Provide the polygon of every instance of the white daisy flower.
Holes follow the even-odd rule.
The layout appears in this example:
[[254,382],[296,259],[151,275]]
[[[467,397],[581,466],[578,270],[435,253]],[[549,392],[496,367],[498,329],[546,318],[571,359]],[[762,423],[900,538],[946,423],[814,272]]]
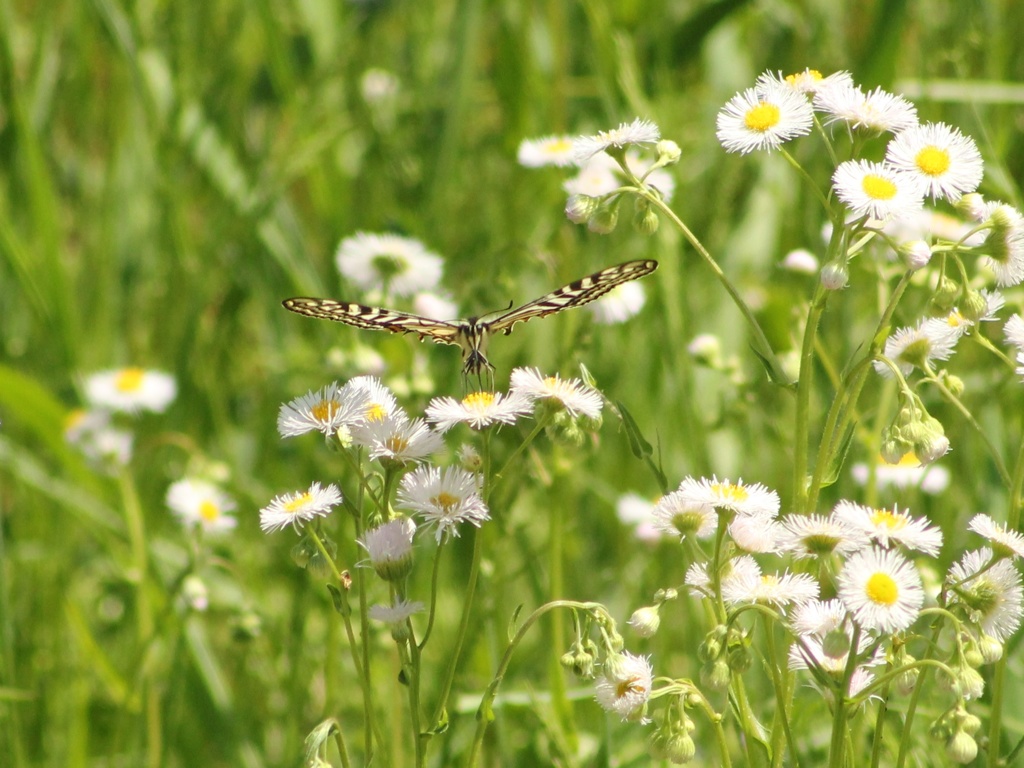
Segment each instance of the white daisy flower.
[[556,403],[574,418],[581,416],[596,420],[600,415],[603,405],[603,399],[598,391],[586,386],[577,378],[563,380],[557,375],[544,377],[537,368],[520,367],[513,370],[510,377],[510,386],[511,394],[518,394],[530,401],[544,401]]
[[402,624],[414,614],[422,612],[425,608],[424,603],[398,598],[393,605],[374,604],[368,610],[369,618],[392,626]]
[[183,525],[189,528],[197,526],[207,533],[218,533],[234,529],[238,521],[230,514],[236,507],[235,502],[219,488],[211,483],[202,480],[185,478],[174,483],[167,489],[166,504],[179,519]]
[[736,94],[719,112],[716,121],[718,139],[726,151],[746,154],[756,150],[772,151],[789,140],[809,133],[813,124],[813,110],[803,94],[785,85],[772,82],[765,83]]
[[709,504],[717,509],[727,509],[740,514],[775,518],[779,512],[780,501],[777,493],[768,489],[760,483],[747,485],[740,479],[735,483],[731,483],[728,479],[718,480],[716,475],[709,480],[705,477],[698,480],[691,477],[684,478],[678,489],[687,501]]
[[980,627],[983,632],[1001,642],[1009,638],[1020,626],[1024,593],[1021,583],[1021,575],[1010,560],[1001,560],[989,567],[993,557],[992,549],[982,549],[965,553],[961,560],[950,568],[946,581],[951,585],[951,604],[961,604],[967,611],[969,619]]
[[733,541],[740,550],[751,553],[767,553],[776,551],[781,530],[776,521],[768,519],[760,515],[736,514],[728,525],[728,532]]
[[269,505],[260,510],[260,527],[265,532],[274,532],[290,525],[297,531],[301,523],[328,515],[336,504],[341,504],[342,498],[339,488],[334,483],[323,488],[319,482],[313,482],[308,490],[276,496]]
[[870,631],[891,634],[909,628],[919,614],[924,598],[924,593],[919,572],[898,550],[884,550],[872,547],[859,551],[850,557],[838,578],[838,595],[859,625]]
[[884,548],[890,548],[895,544],[933,556],[938,555],[942,545],[943,536],[941,530],[931,525],[923,518],[912,518],[906,510],[901,512],[896,505],[891,509],[877,509],[843,500],[837,503],[833,513],[834,517],[861,532]]
[[828,633],[842,628],[846,620],[847,612],[845,607],[839,599],[832,599],[827,601],[814,600],[808,601],[796,607],[790,622],[792,629],[797,635],[824,638]]
[[873,133],[891,132],[896,133],[910,128],[918,124],[916,107],[905,98],[887,92],[880,88],[865,94],[861,88],[851,84],[819,90],[815,95],[814,108],[832,115],[827,124],[839,121],[846,123],[851,129],[861,129]]
[[813,95],[825,89],[853,85],[853,80],[851,74],[845,71],[836,72],[826,77],[820,71],[808,68],[802,71],[783,76],[780,71],[776,73],[766,72],[759,76],[756,82],[757,86],[764,87],[779,85],[784,85],[802,94]]
[[879,489],[891,486],[896,488],[919,487],[921,491],[930,495],[937,495],[945,491],[949,484],[950,478],[949,471],[944,467],[934,464],[924,465],[912,450],[904,455],[897,464],[890,464],[880,455],[872,468],[865,463],[856,463],[851,469],[851,476],[861,487],[867,484],[873,469],[876,483]]
[[762,574],[759,567],[756,573],[737,569],[722,579],[721,587],[723,600],[730,605],[757,603],[783,609],[790,605],[799,605],[819,598],[819,586],[815,579],[808,574],[793,574],[786,572],[771,574]]
[[456,320],[461,318],[458,307],[455,303],[444,297],[432,292],[419,292],[413,297],[412,304],[414,312],[422,316],[438,320]]
[[405,413],[398,412],[370,421],[365,421],[350,428],[354,444],[369,448],[369,458],[402,463],[420,461],[443,450],[445,446],[442,436],[430,428],[423,419],[409,420]]
[[553,135],[539,138],[525,139],[521,141],[517,151],[517,160],[521,166],[532,168],[547,166],[555,166],[562,167],[574,165],[574,142],[573,137],[565,135]]
[[573,153],[574,161],[581,166],[594,155],[612,148],[621,149],[634,145],[643,144],[652,144],[660,140],[660,131],[657,125],[650,121],[637,118],[631,123],[622,123],[617,128],[607,131],[602,131],[594,135],[577,137],[574,141]]
[[496,423],[513,424],[520,417],[532,413],[532,404],[516,392],[505,395],[497,392],[479,391],[471,393],[460,401],[450,397],[438,397],[431,400],[425,412],[428,420],[435,423],[441,432],[445,432],[460,423],[465,423],[478,430]]
[[819,261],[808,249],[795,249],[786,254],[780,265],[785,269],[792,272],[812,275],[817,273],[819,268]]
[[644,306],[646,299],[645,289],[642,284],[634,281],[621,284],[617,286],[600,298],[588,304],[586,308],[592,315],[596,323],[603,325],[610,325],[623,323],[638,314]]
[[684,538],[690,536],[705,540],[715,534],[717,526],[717,514],[713,506],[708,503],[688,501],[681,492],[676,491],[660,498],[654,506],[652,526],[656,531],[673,536]]
[[810,515],[786,515],[781,521],[783,532],[779,537],[779,550],[792,553],[795,558],[828,557],[833,554],[845,557],[868,545],[869,539],[865,533],[832,515],[826,516],[811,513]]
[[467,522],[479,528],[482,523],[490,518],[488,508],[479,494],[479,478],[459,467],[448,467],[441,469],[431,466],[421,466],[402,478],[397,495],[396,505],[411,510],[423,516],[428,525],[437,525],[435,537],[438,542],[448,530],[454,537],[459,535],[458,524]]
[[636,538],[642,541],[651,542],[656,541],[662,537],[661,531],[656,527],[654,518],[655,504],[636,493],[626,493],[619,497],[616,503],[616,513],[619,520],[625,525],[632,527]]
[[358,399],[362,395],[361,411],[357,418],[367,422],[377,421],[404,414],[391,390],[381,382],[379,378],[374,376],[359,376],[348,381],[345,386],[346,392],[351,391],[354,398]]
[[653,679],[653,670],[648,657],[638,656],[625,652],[605,660],[602,673],[597,679],[595,696],[598,703],[604,710],[619,715],[621,719],[636,722],[646,722],[645,715],[647,702],[650,696]]
[[[953,353],[960,335],[944,318],[924,318],[914,327],[907,327],[899,329],[885,341],[883,356],[895,364],[904,376],[909,375],[915,367],[924,369],[936,360],[947,360]],[[873,364],[877,373],[885,378],[893,378],[894,374],[890,367],[882,361],[876,360]]]
[[909,174],[918,184],[922,195],[954,201],[963,194],[976,190],[983,177],[983,164],[981,155],[973,139],[964,135],[958,130],[943,123],[928,123],[911,127],[897,134],[888,145],[886,152],[886,161],[892,166]]
[[866,216],[883,221],[892,218],[899,218],[916,213],[923,207],[923,198],[916,183],[904,173],[886,164],[862,160],[840,162],[832,177],[834,189],[838,198],[843,202],[855,217]]
[[[791,670],[801,670],[813,667],[824,671],[833,677],[839,679],[844,675],[848,664],[849,652],[835,656],[831,656],[825,652],[823,638],[812,636],[805,636],[802,643],[795,643],[789,647],[788,666]],[[849,695],[853,696],[868,685],[873,678],[867,667],[883,665],[885,661],[884,653],[879,646],[871,655],[857,666],[851,679]],[[865,651],[872,640],[867,637],[862,637],[859,652]]]
[[417,527],[412,519],[404,516],[400,516],[365,532],[358,542],[367,552],[370,564],[381,578],[387,581],[397,581],[408,575],[412,569],[413,551],[413,538]]
[[1024,218],[1016,209],[1008,205],[995,202],[985,204],[986,215],[985,220],[989,226],[988,234],[979,248],[985,255],[984,263],[995,273],[997,284],[1002,287],[1016,285],[1024,281]]
[[92,374],[85,378],[84,386],[86,400],[95,408],[121,412],[134,413],[143,410],[158,412],[164,412],[177,395],[175,377],[163,372],[133,367],[120,369],[104,371]]
[[1024,558],[1024,535],[1017,531],[1009,529],[1005,524],[999,524],[988,515],[980,512],[969,523],[969,529],[986,539],[990,542],[994,551],[1002,557]]
[[1016,347],[1018,351],[1024,351],[1024,318],[1015,312],[1006,322],[1003,329],[1004,335],[1008,343]]
[[343,389],[336,381],[318,390],[309,392],[281,406],[277,420],[277,428],[282,437],[293,437],[312,431],[319,431],[325,435],[333,435],[341,427],[356,423],[362,416],[366,408],[367,396],[362,390],[346,385]]
[[429,251],[417,240],[396,235],[359,232],[342,240],[335,256],[336,266],[342,276],[363,291],[378,291],[390,296],[408,297],[418,292],[435,289],[441,277],[443,260],[437,255]]

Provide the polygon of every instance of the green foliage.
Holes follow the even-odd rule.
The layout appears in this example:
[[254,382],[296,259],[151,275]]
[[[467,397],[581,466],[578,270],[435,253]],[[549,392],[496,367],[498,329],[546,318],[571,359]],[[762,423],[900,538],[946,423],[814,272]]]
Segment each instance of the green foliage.
[[[338,276],[331,257],[340,239],[361,230],[406,233],[445,257],[444,287],[466,316],[521,303],[587,273],[631,259],[658,258],[642,314],[626,325],[597,327],[580,311],[522,327],[489,350],[500,390],[516,364],[574,376],[583,361],[623,419],[607,418],[600,437],[572,450],[540,438],[492,501],[503,520],[480,567],[481,595],[449,705],[424,725],[432,765],[462,764],[470,753],[477,711],[506,649],[510,622],[555,598],[601,602],[620,620],[684,574],[677,542],[636,542],[615,515],[616,500],[628,491],[653,499],[687,475],[741,476],[776,488],[789,506],[801,495],[787,433],[796,410],[785,363],[800,351],[799,322],[816,282],[777,266],[793,247],[823,253],[819,204],[779,156],[727,156],[714,138],[719,106],[764,70],[851,69],[858,81],[907,93],[927,119],[952,123],[977,138],[987,161],[984,194],[1019,205],[1024,152],[1018,123],[1024,55],[1018,40],[1024,9],[1015,4],[877,2],[867,16],[860,4],[708,2],[461,3],[335,2],[82,3],[6,3],[0,9],[0,751],[5,765],[295,766],[344,734],[352,762],[361,766],[369,737],[336,587],[293,563],[291,533],[261,534],[257,512],[274,496],[320,479],[354,496],[354,471],[312,437],[282,441],[273,425],[281,402],[363,372],[371,348],[387,362],[387,379],[413,413],[432,396],[463,393],[455,350],[299,319],[279,306],[288,295],[322,295],[363,302]],[[992,375],[978,346],[957,353],[972,423],[938,396],[926,403],[956,450],[943,460],[954,481],[941,497],[858,488],[848,465],[873,459],[897,405],[893,392],[871,378],[821,472],[821,513],[842,497],[911,507],[956,539],[977,510],[1003,520],[1010,503],[994,455],[1014,457],[1020,439],[1020,384],[1012,374]],[[672,226],[643,237],[623,224],[604,237],[565,221],[564,173],[519,167],[515,150],[522,137],[603,130],[638,116],[652,119],[682,148],[673,207],[714,255],[765,331],[757,338],[716,279]],[[574,638],[564,616],[553,611],[524,636],[487,711],[495,716],[483,747],[491,764],[648,765],[646,733],[598,710],[589,685],[577,684],[557,663]],[[129,470],[111,473],[86,460],[62,439],[68,413],[83,405],[82,379],[92,372],[130,366],[168,371],[178,384],[169,410],[130,421],[136,444]],[[813,400],[823,409],[806,427],[818,435],[836,386],[863,351],[883,303],[833,301],[822,318]],[[164,504],[168,486],[188,474],[217,478],[237,501],[237,531],[199,541],[186,534]],[[662,606],[659,634],[628,645],[677,677],[700,677],[693,651],[704,639],[709,618],[697,601],[681,599]],[[469,536],[450,543],[440,574],[434,648],[449,648],[457,632],[474,547]],[[365,639],[380,702],[406,701],[399,658],[387,629],[374,627]],[[823,764],[831,736],[819,724],[821,697],[802,688],[794,693],[793,727],[804,734],[804,763]],[[354,540],[348,512],[339,507],[327,525],[343,566],[354,572],[366,555]],[[413,765],[414,748],[396,704],[394,739],[375,764]],[[703,332],[723,340],[723,366],[695,366],[686,344]],[[398,81],[393,95],[367,96],[370,71],[383,69]],[[210,601],[203,613],[187,609],[190,575],[200,574]],[[1024,671],[1013,657],[1005,669],[1005,701],[1020,697]],[[1008,706],[999,754],[1013,747],[1024,728]],[[701,720],[696,734],[698,762],[717,752]],[[926,308],[910,299],[892,325],[912,323]],[[749,698],[771,700],[771,680],[755,676]],[[440,672],[424,681],[423,701],[439,700]],[[855,261],[851,280],[876,280],[875,266]],[[921,701],[920,723],[937,718],[946,705]],[[798,157],[811,174],[827,170],[821,155]],[[851,726],[850,743],[869,744],[863,721]],[[418,561],[411,582],[430,583],[430,568]],[[941,760],[942,744],[930,744],[920,761]],[[447,658],[440,651],[424,662],[441,671]],[[1020,311],[1020,289],[1008,292],[1008,308]]]

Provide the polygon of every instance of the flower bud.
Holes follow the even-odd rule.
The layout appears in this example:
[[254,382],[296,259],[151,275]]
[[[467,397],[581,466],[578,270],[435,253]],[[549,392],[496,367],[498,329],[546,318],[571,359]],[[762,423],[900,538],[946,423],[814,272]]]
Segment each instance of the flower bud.
[[700,671],[700,678],[703,684],[708,688],[719,691],[724,690],[728,687],[731,677],[731,672],[728,664],[725,660],[719,659],[708,663],[704,664]]
[[655,148],[657,155],[657,164],[661,166],[669,165],[677,163],[681,156],[681,149],[674,141],[662,139],[658,142]]
[[985,220],[986,215],[984,198],[979,193],[969,193],[962,196],[955,204],[956,210],[960,212],[972,220],[979,223]]
[[833,261],[823,267],[820,273],[819,277],[821,284],[826,290],[835,291],[845,288],[849,280],[849,274],[846,266],[836,261]]
[[658,230],[660,222],[659,218],[656,212],[647,204],[642,206],[638,206],[633,219],[633,226],[635,230],[644,235],[652,235]]
[[573,194],[568,199],[565,208],[565,213],[568,219],[574,223],[579,224],[587,223],[590,219],[597,211],[600,206],[600,202],[597,198],[582,194]]
[[977,322],[989,313],[988,303],[983,295],[978,291],[972,290],[968,290],[966,296],[961,302],[960,307],[960,311],[963,316],[973,322]]
[[653,636],[657,631],[660,625],[660,618],[658,606],[645,606],[634,611],[628,623],[633,629],[639,637],[647,638]]
[[900,246],[899,252],[908,268],[909,269],[915,271],[927,266],[932,256],[932,250],[930,245],[926,242],[922,240],[916,240],[905,243]]
[[949,312],[955,304],[961,293],[960,284],[947,276],[943,276],[932,297],[930,302],[933,309],[939,314],[944,314]]
[[850,647],[850,640],[846,632],[839,627],[828,632],[823,640],[822,647],[824,654],[830,658],[836,660],[841,659],[849,653]]
[[946,743],[946,750],[947,754],[952,761],[961,764],[966,764],[971,762],[976,758],[978,751],[978,746],[973,737],[966,733],[959,731],[952,736]]
[[988,634],[982,633],[978,641],[978,647],[983,659],[983,663],[990,664],[994,663],[1002,657],[1004,649],[1001,642]]
[[618,213],[618,206],[615,204],[604,204],[599,207],[587,221],[587,226],[590,231],[596,234],[608,234],[615,230],[617,225]]

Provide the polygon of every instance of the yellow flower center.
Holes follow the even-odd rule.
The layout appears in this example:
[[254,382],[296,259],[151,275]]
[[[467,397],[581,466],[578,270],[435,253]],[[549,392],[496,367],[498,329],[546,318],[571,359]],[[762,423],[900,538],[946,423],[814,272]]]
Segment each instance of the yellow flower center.
[[907,523],[907,517],[901,513],[897,513],[895,510],[879,509],[875,509],[871,515],[871,520],[874,525],[886,528],[890,530],[900,530],[906,527]]
[[776,574],[766,574],[761,577],[761,585],[770,588],[778,586],[780,582]]
[[488,408],[494,404],[496,398],[494,393],[482,391],[478,391],[470,394],[463,399],[462,404],[468,409],[481,411]]
[[398,454],[402,453],[408,449],[409,445],[409,441],[406,439],[399,436],[390,436],[385,441],[385,446],[390,453]]
[[768,103],[762,101],[756,106],[747,111],[745,118],[745,124],[748,129],[758,132],[765,132],[773,128],[779,123],[781,114],[780,110],[776,105]]
[[807,70],[803,72],[791,74],[785,77],[786,82],[791,85],[795,85],[808,80],[812,82],[818,82],[824,79],[820,71],[814,70]]
[[145,372],[139,368],[127,368],[118,372],[115,381],[115,386],[118,391],[123,392],[137,392],[141,387]]
[[639,684],[640,678],[635,676],[626,679],[619,682],[616,688],[616,698],[619,699],[631,694],[642,694],[645,689],[643,685]]
[[561,153],[568,152],[572,147],[572,141],[564,138],[553,140],[549,145],[549,151],[552,153]]
[[895,197],[898,190],[896,185],[890,180],[883,177],[871,174],[866,174],[862,181],[862,190],[871,198],[877,200],[890,200]]
[[213,502],[209,500],[203,500],[199,506],[199,514],[202,519],[210,523],[219,517],[220,511],[217,505]]
[[446,492],[442,492],[436,496],[431,498],[431,502],[442,510],[445,514],[449,514],[454,507],[459,503],[460,499]]
[[947,151],[935,146],[927,146],[918,153],[915,158],[915,163],[918,169],[923,173],[930,176],[940,176],[947,172],[951,164],[951,159]]
[[373,403],[367,407],[364,416],[367,421],[372,422],[380,422],[384,420],[387,414],[386,410],[381,403]]
[[740,502],[744,502],[749,498],[749,494],[744,487],[733,484],[715,484],[711,486],[712,492],[725,501]]
[[896,603],[899,596],[899,587],[892,577],[887,574],[878,572],[874,574],[868,579],[865,589],[867,597],[876,604],[890,606]]
[[311,412],[315,420],[319,422],[326,423],[331,421],[340,408],[340,403],[336,400],[322,400],[311,408]]
[[311,495],[308,491],[293,499],[284,504],[284,510],[289,513],[294,513],[313,500]]
[[896,464],[889,464],[882,459],[882,463],[886,464],[889,466],[897,466],[909,468],[917,468],[921,466],[921,463],[919,459],[913,451],[911,451],[903,456]]

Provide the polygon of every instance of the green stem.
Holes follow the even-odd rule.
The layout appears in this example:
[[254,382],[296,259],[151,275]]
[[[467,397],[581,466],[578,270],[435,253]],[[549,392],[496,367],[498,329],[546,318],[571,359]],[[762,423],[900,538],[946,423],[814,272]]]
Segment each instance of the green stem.
[[808,494],[807,464],[808,458],[810,401],[813,384],[814,357],[818,328],[827,302],[828,292],[819,282],[809,311],[803,337],[797,388],[795,423],[793,469],[793,489],[796,510],[802,514],[811,511],[806,505]]

